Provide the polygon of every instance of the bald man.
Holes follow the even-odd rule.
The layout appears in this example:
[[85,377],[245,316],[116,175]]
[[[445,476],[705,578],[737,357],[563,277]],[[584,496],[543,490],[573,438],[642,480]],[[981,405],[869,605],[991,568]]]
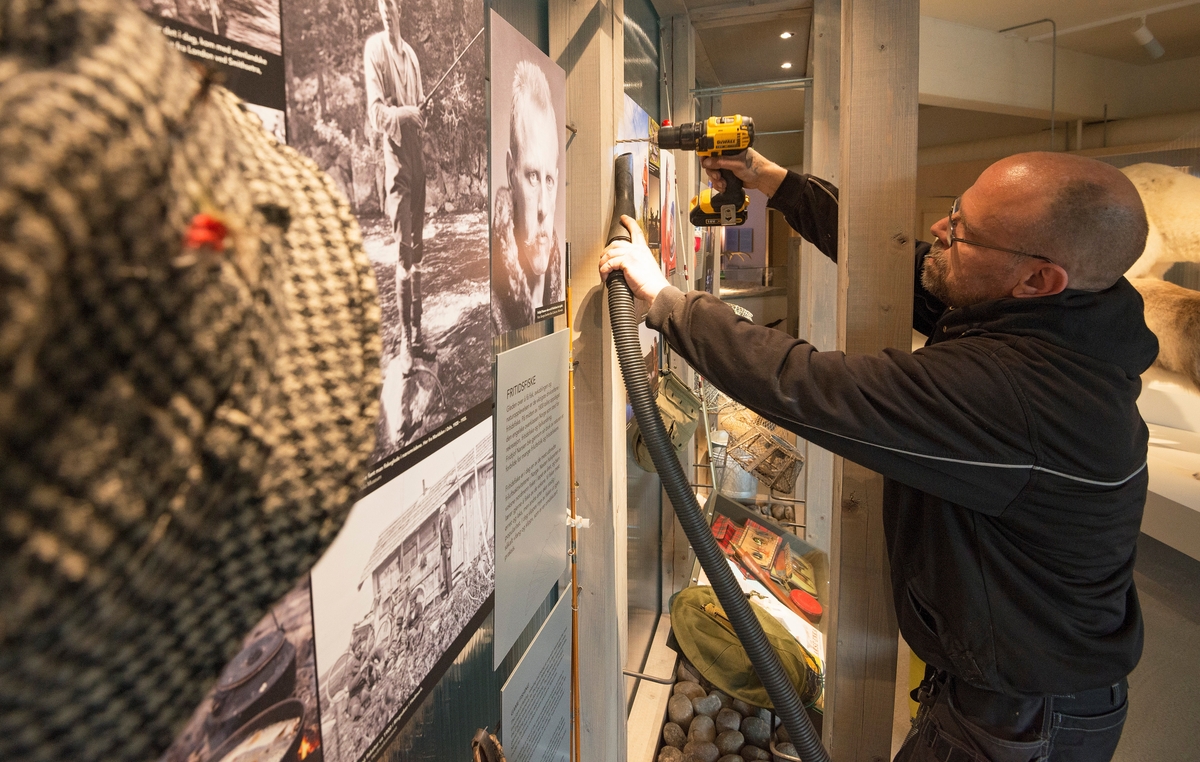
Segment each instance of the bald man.
[[[872,356],[818,351],[808,343],[739,318],[718,299],[702,292],[682,293],[667,284],[633,221],[626,221],[634,240],[612,244],[601,257],[601,274],[621,268],[635,293],[653,304],[647,319],[694,368],[727,394],[799,436],[883,474],[885,526],[897,618],[905,640],[931,668],[919,692],[920,714],[897,760],[1075,761],[1111,759],[1127,712],[1127,678],[1142,650],[1142,622],[1131,572],[1147,486],[1147,429],[1137,410],[1140,377],[1159,349],[1143,318],[1141,298],[1122,275],[1142,252],[1148,225],[1135,187],[1118,170],[1093,160],[1061,154],[1033,153],[1006,158],[987,169],[932,229],[937,242],[917,245],[914,325],[931,338],[916,353],[888,350]],[[741,157],[705,160],[706,170],[732,169],[748,187],[761,189],[795,229],[831,257],[836,257],[837,189],[827,183],[784,170],[752,150]]]

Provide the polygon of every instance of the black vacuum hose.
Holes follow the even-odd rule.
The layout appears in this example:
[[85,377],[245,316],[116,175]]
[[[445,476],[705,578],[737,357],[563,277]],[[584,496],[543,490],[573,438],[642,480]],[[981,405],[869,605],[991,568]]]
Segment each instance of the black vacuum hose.
[[[633,295],[621,270],[608,274],[607,285],[611,326],[628,397],[652,460],[688,539],[718,598],[801,758],[806,762],[829,762],[829,755],[823,747],[798,695],[729,567],[725,556],[714,538],[674,451],[650,391],[641,354]],[[630,240],[629,232],[620,224],[620,215],[636,216],[633,201],[632,154],[623,154],[616,159],[614,214],[607,241]]]

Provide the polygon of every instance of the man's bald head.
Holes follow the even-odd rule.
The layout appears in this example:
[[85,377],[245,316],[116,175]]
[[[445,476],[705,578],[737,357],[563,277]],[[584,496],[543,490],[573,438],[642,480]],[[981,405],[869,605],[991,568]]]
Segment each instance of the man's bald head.
[[992,164],[975,184],[991,188],[991,214],[1020,241],[1020,250],[1047,257],[1060,265],[1069,273],[1069,288],[1093,291],[1103,290],[1114,284],[1142,253],[1149,228],[1139,193],[1129,179],[1115,167],[1092,159],[1061,153],[1036,152],[1015,155]]

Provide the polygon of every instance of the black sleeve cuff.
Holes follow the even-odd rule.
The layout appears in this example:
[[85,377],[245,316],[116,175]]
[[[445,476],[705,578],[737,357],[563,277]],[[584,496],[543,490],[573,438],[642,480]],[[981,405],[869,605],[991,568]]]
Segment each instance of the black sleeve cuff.
[[786,176],[774,194],[768,200],[768,206],[784,213],[797,209],[802,204],[802,195],[805,183],[805,177],[789,169]]
[[672,286],[666,286],[655,298],[646,317],[646,324],[649,328],[660,331],[674,309],[679,302],[686,298],[683,292]]

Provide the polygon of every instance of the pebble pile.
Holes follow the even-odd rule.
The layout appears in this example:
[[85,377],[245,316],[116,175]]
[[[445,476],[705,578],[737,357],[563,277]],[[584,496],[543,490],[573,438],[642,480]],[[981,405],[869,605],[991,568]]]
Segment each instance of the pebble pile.
[[[662,731],[662,745],[656,762],[740,762],[773,761],[769,743],[775,739],[777,751],[793,756],[797,753],[787,738],[786,731],[781,726],[773,735],[771,724],[773,719],[770,711],[732,698],[712,687],[689,662],[682,658],[677,668],[676,681],[667,709],[667,720]],[[784,757],[774,757],[779,762],[784,762]]]

